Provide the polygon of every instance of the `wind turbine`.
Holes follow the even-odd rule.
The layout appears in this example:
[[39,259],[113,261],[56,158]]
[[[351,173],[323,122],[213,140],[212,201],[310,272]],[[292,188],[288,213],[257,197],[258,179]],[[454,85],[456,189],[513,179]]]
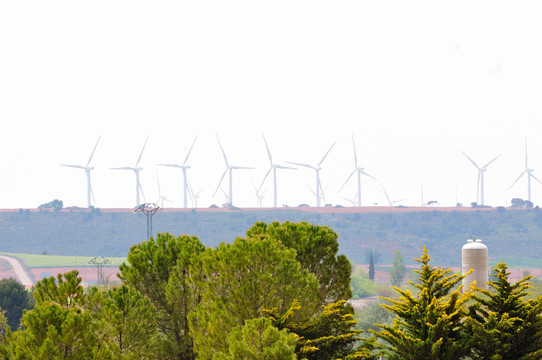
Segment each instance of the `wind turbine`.
[[357,194],[351,199],[344,197],[342,197],[340,198],[347,201],[350,202],[352,207],[356,207],[357,202],[357,198],[358,198]]
[[85,170],[87,181],[87,207],[90,208],[91,206],[91,195],[94,202],[95,202],[94,196],[91,184],[90,173],[94,168],[94,167],[89,166],[93,157],[94,153],[99,142],[101,137],[99,137],[87,162],[86,165],[75,165],[63,164],[60,166],[71,167]]
[[[324,188],[323,188],[320,183],[320,198],[324,201],[324,205],[326,203],[325,194],[325,190],[327,190],[328,186],[327,186]],[[311,193],[315,196],[317,196],[316,192],[312,190],[313,189],[309,187],[311,186],[307,186],[307,187]]]
[[229,173],[229,194],[226,203],[232,206],[233,206],[233,187],[232,183],[233,175],[232,177],[233,170],[248,169],[254,169],[251,167],[246,167],[230,165],[227,159],[227,157],[218,137],[217,135],[217,139],[220,147],[226,164],[226,168],[223,174],[213,195],[213,199],[216,194],[223,180],[227,173]]
[[164,209],[164,201],[173,202],[170,200],[165,196],[161,194],[160,182],[159,180],[158,171],[156,175],[157,176],[158,194],[158,198],[157,203],[161,203],[161,208]]
[[401,202],[407,200],[405,199],[398,200],[392,201],[391,201],[382,183],[380,182],[379,182],[381,187],[384,192],[388,202],[388,206],[394,206],[395,203]]
[[365,172],[363,167],[358,166],[356,149],[355,145],[354,136],[352,135],[353,148],[354,152],[355,167],[353,172],[349,175],[345,182],[342,186],[339,191],[340,192],[348,182],[352,176],[356,173],[357,173],[357,206],[361,208],[361,176],[362,174],[371,178],[375,180],[377,180],[377,179]]
[[197,208],[198,198],[200,197],[200,193],[204,190],[202,189],[200,190],[196,193],[195,194],[190,184],[189,182],[188,185],[189,192],[193,207],[196,208]]
[[253,185],[255,192],[255,194],[257,198],[257,207],[261,208],[262,207],[262,203],[264,196],[264,195],[267,190],[265,190],[262,192],[260,192],[261,188],[261,185],[260,188],[256,188],[256,187],[257,186]]
[[181,164],[157,164],[160,166],[167,166],[172,167],[179,168],[182,170],[183,176],[183,204],[184,208],[187,208],[188,189],[187,174],[187,169],[191,167],[190,166],[186,164],[193,147],[197,139],[197,135],[189,150],[183,163]]
[[509,188],[509,189],[513,187],[516,182],[525,174],[527,174],[527,181],[528,199],[529,203],[531,200],[531,177],[540,183],[542,183],[539,179],[535,177],[532,173],[535,170],[528,167],[528,160],[527,145],[527,141],[525,138],[525,169],[519,176],[512,184]]
[[[297,170],[296,168],[284,166],[277,164],[273,163],[272,157],[267,143],[265,137],[262,132],[262,134],[267,151],[270,163],[270,167],[263,179],[261,184],[260,187],[257,192],[259,193],[259,189],[260,190],[271,171],[273,172],[273,207],[277,208],[277,179],[276,170],[279,169],[284,169]],[[260,202],[260,206],[261,208],[261,204]]]
[[462,152],[472,164],[476,167],[478,171],[477,190],[477,201],[479,201],[479,204],[483,206],[484,204],[484,173],[489,165],[501,156],[502,155],[499,155],[493,159],[483,166],[482,167],[478,166],[476,162],[475,162],[467,155],[462,150]]
[[149,136],[147,136],[147,137],[138,158],[136,163],[135,163],[134,167],[129,167],[127,166],[123,167],[111,168],[109,169],[116,170],[130,170],[134,171],[136,179],[136,207],[141,205],[140,202],[140,190],[143,195],[144,196],[142,188],[140,183],[139,172],[144,169],[138,166],[141,160],[142,155],[148,140]]
[[316,198],[316,207],[320,207],[321,205],[321,198],[320,194],[321,188],[320,175],[321,166],[327,156],[333,147],[336,143],[336,141],[335,141],[317,165],[315,166],[308,164],[292,162],[287,162],[291,164],[306,167],[315,170],[316,178],[316,190],[315,194]]

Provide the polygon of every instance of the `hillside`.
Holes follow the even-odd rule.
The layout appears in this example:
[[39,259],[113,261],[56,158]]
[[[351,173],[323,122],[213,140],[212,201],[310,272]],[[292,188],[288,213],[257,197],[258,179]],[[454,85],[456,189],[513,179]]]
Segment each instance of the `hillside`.
[[[486,209],[456,208],[402,208],[369,207],[365,208],[319,208],[243,209],[201,209],[195,210],[173,209],[157,213],[153,219],[153,232],[169,232],[176,235],[185,233],[198,236],[206,245],[214,247],[221,242],[231,242],[238,236],[243,236],[246,230],[257,221],[303,221],[330,226],[339,234],[340,252],[347,255],[354,263],[366,263],[368,251],[372,250],[380,263],[390,263],[394,249],[400,249],[407,263],[413,264],[412,258],[419,256],[422,246],[426,245],[435,264],[446,266],[459,266],[461,259],[461,247],[470,236],[475,236],[484,240],[489,249],[490,262],[505,261],[512,266],[542,267],[542,212],[539,208],[531,209],[490,208]],[[133,213],[128,209],[65,210],[58,211],[0,210],[0,252],[88,256],[126,256],[130,245],[146,240],[146,217],[140,213]]]

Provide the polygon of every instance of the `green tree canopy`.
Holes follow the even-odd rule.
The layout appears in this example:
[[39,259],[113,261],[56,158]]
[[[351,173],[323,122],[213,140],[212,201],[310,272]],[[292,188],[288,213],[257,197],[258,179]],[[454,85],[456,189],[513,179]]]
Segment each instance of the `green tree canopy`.
[[466,321],[468,331],[474,342],[471,357],[475,359],[496,359],[501,360],[524,359],[542,359],[542,295],[536,299],[525,300],[524,297],[528,294],[527,290],[531,287],[528,276],[513,284],[508,281],[510,273],[506,264],[500,262],[493,270],[493,280],[488,282],[492,290],[477,289],[480,295],[474,295],[475,304],[469,307],[469,317]]
[[101,315],[101,332],[106,335],[108,342],[102,341],[103,345],[109,344],[109,349],[113,358],[118,359],[134,360],[153,359],[157,358],[160,353],[157,341],[156,323],[154,320],[156,311],[149,299],[134,289],[121,284],[121,286],[109,289],[104,295],[103,304]]
[[470,341],[463,331],[462,322],[465,317],[464,304],[470,297],[469,293],[461,294],[461,286],[453,290],[456,285],[467,275],[449,274],[450,270],[435,268],[430,265],[430,258],[425,247],[424,248],[421,259],[414,259],[421,264],[421,269],[415,271],[418,275],[418,283],[408,282],[419,290],[419,294],[415,296],[407,290],[395,289],[401,296],[397,299],[386,299],[392,304],[383,306],[397,316],[392,325],[381,325],[382,330],[374,333],[384,341],[385,358],[391,360],[447,359],[451,360],[460,359],[469,352]]
[[55,199],[47,203],[42,204],[38,206],[38,209],[52,209],[56,211],[58,211],[62,209],[63,207],[63,201],[61,200]]
[[350,299],[352,295],[350,284],[350,279],[352,268],[348,258],[344,255],[338,255],[338,234],[329,227],[321,225],[314,225],[307,222],[294,223],[287,221],[282,223],[274,222],[267,224],[263,222],[258,222],[247,231],[247,237],[264,236],[278,240],[287,247],[296,250],[296,259],[300,262],[301,266],[318,279],[320,291],[323,299],[327,302]]
[[183,235],[176,238],[172,235],[167,233],[158,233],[156,239],[153,238],[131,247],[126,262],[120,266],[120,276],[124,283],[136,289],[149,298],[156,309],[155,319],[159,330],[164,336],[164,342],[160,345],[174,358],[184,360],[190,360],[195,358],[192,342],[192,338],[188,330],[188,314],[193,310],[199,301],[200,295],[200,289],[194,286],[189,286],[189,280],[193,281],[192,277],[191,266],[199,261],[199,256],[205,251],[205,246],[194,236]]
[[84,305],[86,301],[86,298],[83,286],[81,284],[82,279],[79,276],[79,272],[76,270],[63,274],[58,274],[56,279],[52,277],[45,278],[38,282],[33,293],[34,298],[37,303],[54,302],[62,306],[68,307],[72,307],[76,305]]
[[4,310],[7,323],[13,331],[19,327],[21,318],[24,310],[32,308],[34,300],[33,300],[32,295],[22,284],[13,278],[0,280],[0,309]]
[[271,320],[264,318],[259,318],[246,321],[245,325],[234,328],[227,338],[228,351],[216,353],[213,357],[212,360],[293,360],[297,359],[295,352],[295,345],[297,340],[297,336],[285,330],[279,330],[271,324]]
[[371,250],[369,261],[369,279],[373,281],[374,281],[375,277],[375,268],[373,258],[373,254]]
[[391,277],[391,285],[398,287],[402,285],[404,278],[406,274],[406,268],[404,262],[403,256],[399,250],[395,250],[394,255],[392,266]]
[[202,299],[195,312],[191,314],[191,328],[194,338],[194,345],[199,359],[211,359],[214,353],[220,351],[224,352],[228,347],[225,336],[235,327],[243,325],[246,320],[261,317],[261,311],[265,309],[275,309],[280,314],[285,313],[296,299],[302,306],[302,311],[295,315],[299,318],[307,318],[317,312],[321,299],[316,278],[301,268],[294,250],[288,249],[277,240],[265,237],[248,238],[237,238],[233,244],[222,243],[215,249],[208,249],[202,257],[200,271],[192,270],[193,273],[200,272],[206,277],[196,285],[202,289]]
[[96,329],[96,324],[91,313],[77,306],[73,307],[66,307],[54,302],[37,303],[35,308],[25,313],[22,318],[23,329],[7,335],[5,352],[8,359],[32,360],[51,359],[72,359],[77,360],[96,359],[99,352],[99,341]]
[[22,329],[13,333],[8,332],[4,351],[7,359],[80,359],[109,358],[106,341],[100,341],[103,334],[99,326],[98,315],[99,307],[95,301],[99,294],[95,288],[85,295],[77,270],[64,274],[59,274],[56,279],[52,277],[46,278],[37,283],[34,293],[36,305],[32,310],[25,312],[22,318]]
[[369,359],[373,343],[363,344],[356,348],[355,344],[363,339],[358,335],[363,331],[354,329],[356,321],[353,317],[353,310],[344,300],[340,300],[321,307],[321,311],[308,319],[296,320],[295,315],[301,308],[300,303],[294,302],[288,311],[283,314],[276,313],[276,309],[264,310],[263,313],[280,329],[286,329],[300,337],[295,348],[299,359],[316,360],[349,359]]

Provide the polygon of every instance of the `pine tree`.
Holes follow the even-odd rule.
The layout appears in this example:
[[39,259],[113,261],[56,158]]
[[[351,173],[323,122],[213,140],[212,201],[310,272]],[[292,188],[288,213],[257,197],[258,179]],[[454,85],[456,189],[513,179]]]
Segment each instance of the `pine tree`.
[[190,330],[194,340],[194,348],[199,360],[209,360],[213,358],[213,354],[219,351],[225,352],[228,348],[227,335],[235,328],[244,324],[247,320],[261,317],[261,310],[276,308],[279,314],[284,314],[295,299],[300,302],[301,310],[295,314],[296,320],[308,318],[318,311],[319,306],[322,302],[317,280],[313,275],[302,269],[300,264],[296,259],[296,251],[286,248],[279,240],[257,237],[255,238],[237,238],[233,244],[222,243],[215,249],[206,251],[201,258],[199,270],[191,270],[192,273],[200,273],[205,276],[196,281],[196,285],[201,291],[201,301],[190,315]]
[[135,288],[141,293],[149,298],[156,309],[155,316],[156,325],[162,335],[160,347],[170,355],[166,357],[181,360],[193,360],[196,356],[193,350],[192,338],[188,330],[188,314],[193,311],[199,301],[200,289],[190,285],[190,280],[198,275],[190,272],[191,265],[197,262],[200,255],[205,251],[205,247],[197,237],[185,235],[175,237],[168,233],[158,233],[157,237],[133,246],[128,254],[127,261],[120,266],[121,278],[127,286]]
[[476,303],[469,308],[469,318],[465,321],[468,331],[474,342],[471,357],[475,359],[497,359],[501,360],[524,359],[542,359],[542,297],[536,299],[524,300],[524,296],[528,295],[527,289],[531,287],[529,280],[531,276],[527,276],[514,284],[510,283],[508,277],[510,273],[506,264],[500,262],[493,270],[493,280],[487,283],[493,290],[478,289],[480,294],[473,297]]
[[297,359],[295,352],[295,345],[297,340],[297,336],[285,330],[279,330],[273,326],[270,320],[266,318],[257,318],[255,319],[247,320],[244,325],[234,328],[227,337],[228,350],[214,354],[213,360],[293,360]]
[[383,347],[386,358],[390,360],[411,360],[428,359],[451,360],[460,359],[468,353],[470,340],[465,336],[461,323],[465,316],[464,304],[470,297],[470,293],[461,294],[461,286],[453,291],[454,287],[467,275],[449,274],[450,270],[435,268],[430,265],[430,258],[425,246],[420,260],[415,258],[421,265],[421,270],[414,270],[419,274],[418,283],[408,282],[420,291],[417,297],[412,295],[408,290],[395,289],[401,296],[396,299],[387,299],[391,304],[382,305],[397,316],[391,326],[379,325],[383,330],[375,332],[376,336],[384,341]]
[[370,254],[369,271],[369,279],[372,281],[374,281],[375,277],[375,270],[373,256],[372,250]]
[[326,303],[349,299],[353,296],[350,284],[352,269],[351,263],[345,255],[338,255],[339,246],[338,235],[333,229],[323,225],[316,225],[305,222],[294,223],[287,221],[281,223],[276,221],[269,224],[262,222],[256,222],[247,232],[247,237],[257,237],[261,236],[279,240],[283,245],[296,251],[296,260],[300,262],[302,269],[306,270],[317,278],[322,297]]

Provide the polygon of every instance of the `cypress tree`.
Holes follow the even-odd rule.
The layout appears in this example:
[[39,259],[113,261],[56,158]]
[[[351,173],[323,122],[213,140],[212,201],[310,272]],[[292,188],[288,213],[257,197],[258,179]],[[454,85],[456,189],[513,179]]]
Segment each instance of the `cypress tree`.
[[524,296],[528,295],[527,289],[531,288],[529,280],[531,276],[527,276],[514,284],[510,283],[508,278],[510,273],[506,264],[500,262],[493,270],[493,279],[487,283],[493,290],[478,289],[479,295],[474,295],[475,304],[469,307],[469,316],[466,321],[467,330],[474,342],[471,359],[497,359],[501,360],[524,359],[542,359],[542,297],[535,299],[525,300]]
[[464,304],[470,297],[469,293],[461,294],[461,286],[453,290],[456,285],[467,275],[449,274],[450,270],[435,268],[430,265],[430,258],[425,247],[421,259],[414,259],[421,264],[421,270],[414,270],[419,274],[418,283],[408,282],[420,291],[416,297],[407,290],[395,289],[400,295],[399,299],[385,299],[392,304],[384,304],[383,307],[395,314],[396,318],[391,326],[379,325],[383,330],[374,333],[385,342],[382,346],[386,359],[391,360],[447,359],[452,360],[460,359],[469,352],[470,341],[464,332],[461,323],[465,316]]
[[375,270],[373,256],[372,250],[370,253],[369,268],[369,279],[373,281],[374,281],[375,275]]
[[393,265],[391,273],[391,285],[398,287],[403,283],[404,278],[406,274],[406,269],[401,251],[397,250],[394,252]]

